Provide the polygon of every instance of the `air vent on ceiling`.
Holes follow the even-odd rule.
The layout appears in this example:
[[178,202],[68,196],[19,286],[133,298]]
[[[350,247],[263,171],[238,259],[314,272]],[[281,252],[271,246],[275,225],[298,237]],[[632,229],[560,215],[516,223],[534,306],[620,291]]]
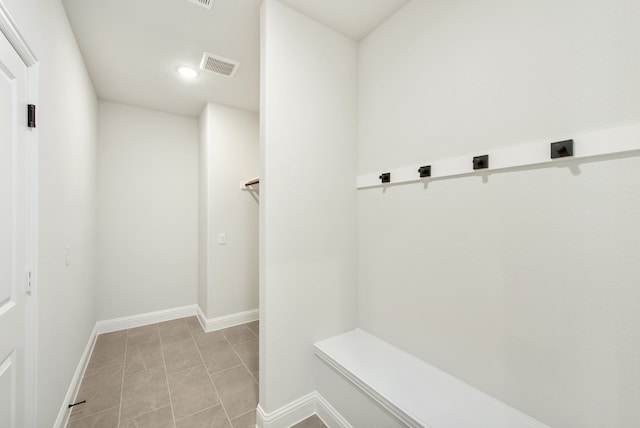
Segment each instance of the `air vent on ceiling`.
[[192,3],[203,7],[207,9],[211,10],[213,3],[214,0],[187,0]]
[[200,66],[202,70],[217,74],[223,75],[229,77],[233,77],[239,67],[240,63],[220,56],[205,52],[202,59]]

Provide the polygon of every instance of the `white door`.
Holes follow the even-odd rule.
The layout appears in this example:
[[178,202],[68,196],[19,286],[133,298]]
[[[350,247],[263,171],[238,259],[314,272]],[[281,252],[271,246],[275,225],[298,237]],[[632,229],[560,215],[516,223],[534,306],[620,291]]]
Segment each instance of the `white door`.
[[26,352],[27,340],[27,296],[25,286],[25,277],[27,270],[27,226],[26,168],[27,102],[27,67],[1,32],[0,35],[0,427],[22,428],[26,426],[25,411],[27,404],[26,394],[28,359]]

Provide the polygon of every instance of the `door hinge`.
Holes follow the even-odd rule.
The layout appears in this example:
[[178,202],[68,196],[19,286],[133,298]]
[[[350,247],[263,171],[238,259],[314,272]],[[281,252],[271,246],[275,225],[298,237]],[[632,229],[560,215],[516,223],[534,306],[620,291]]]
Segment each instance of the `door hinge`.
[[27,107],[27,122],[28,128],[35,128],[36,126],[36,106],[32,104],[28,104]]
[[27,295],[32,295],[33,279],[33,271],[32,269],[28,269],[26,273],[26,279],[25,290]]

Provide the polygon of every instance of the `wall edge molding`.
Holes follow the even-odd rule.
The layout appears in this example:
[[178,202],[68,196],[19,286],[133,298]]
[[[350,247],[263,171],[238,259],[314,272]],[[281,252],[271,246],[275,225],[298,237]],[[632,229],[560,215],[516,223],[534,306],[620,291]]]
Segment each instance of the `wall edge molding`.
[[259,403],[256,410],[256,426],[259,428],[287,428],[315,414],[330,428],[353,428],[340,413],[320,394],[316,390],[306,395],[297,399],[270,413],[265,412]]
[[54,428],[62,428],[66,427],[70,413],[69,404],[73,403],[77,395],[83,377],[93,350],[98,333],[96,324],[91,332],[86,346],[82,354],[75,372],[73,376],[58,415],[54,424]]
[[36,64],[38,60],[25,39],[20,32],[15,22],[4,4],[0,0],[0,31],[7,39],[27,67],[30,67]]
[[203,313],[198,306],[198,316],[203,328],[206,332],[210,332],[239,325],[242,324],[259,320],[259,309],[251,310],[223,316],[209,319]]
[[321,394],[316,392],[316,413],[328,427],[349,428],[353,428],[351,424],[324,398]]
[[370,398],[389,414],[409,427],[418,428],[422,426],[413,415],[407,414],[406,412],[390,401],[383,395],[368,385],[340,364],[317,347],[314,347],[314,352],[319,359]]
[[[455,392],[455,404],[451,399],[451,394],[444,405],[458,412],[467,413],[471,409],[475,417],[472,422],[456,422],[465,426],[476,423],[486,426],[544,428],[551,428],[523,412],[461,380],[448,373],[434,367],[368,333],[364,332],[369,337],[393,349],[392,358],[383,360],[388,364],[408,364],[407,359],[398,357],[399,353],[405,355],[436,370],[436,376],[444,381],[433,381],[436,377],[432,374],[425,376],[420,375],[421,371],[412,365],[411,377],[423,385],[430,385],[429,388],[439,388],[443,390]],[[371,376],[365,372],[353,370],[353,367],[361,367],[356,359],[356,364],[342,357],[339,352],[335,352],[336,347],[326,346],[334,337],[314,344],[314,352],[319,360],[373,401],[383,410],[407,427],[421,428],[427,425],[426,420],[439,424],[443,421],[433,421],[433,413],[427,416],[419,414],[415,402],[395,399],[391,393],[390,382],[371,382]],[[371,339],[363,339],[360,328],[340,336],[352,335],[348,340],[359,345],[354,348],[347,348],[351,355],[359,353],[364,355],[363,350],[372,355],[388,353],[381,347],[361,346],[368,341],[371,345]],[[396,385],[404,384],[397,379],[406,379],[406,376],[398,376],[394,381]],[[414,391],[415,393],[428,395],[436,390],[432,389],[428,392]],[[495,415],[499,417],[488,420],[481,415]],[[382,366],[375,363],[371,366],[379,370]],[[463,403],[472,403],[471,407],[464,408]],[[358,331],[359,335],[352,340]]]
[[207,331],[206,329],[207,321],[208,321],[205,315],[202,311],[199,305],[197,305],[197,313],[196,315],[200,323],[203,330]]
[[156,323],[166,321],[197,315],[198,308],[196,304],[156,311],[152,312],[135,315],[100,321],[96,322],[97,334],[112,332]]
[[270,413],[266,413],[259,403],[256,413],[256,425],[260,428],[287,428],[307,418],[316,413],[316,392],[314,391],[289,403],[278,409]]

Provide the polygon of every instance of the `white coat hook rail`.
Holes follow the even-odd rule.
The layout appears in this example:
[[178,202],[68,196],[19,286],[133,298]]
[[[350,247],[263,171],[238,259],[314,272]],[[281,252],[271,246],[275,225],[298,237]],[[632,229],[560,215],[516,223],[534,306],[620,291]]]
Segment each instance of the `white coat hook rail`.
[[357,178],[357,188],[359,189],[396,184],[418,182],[423,180],[452,178],[480,173],[481,170],[488,172],[526,166],[545,165],[565,159],[584,159],[636,151],[640,151],[640,124],[626,126],[578,135],[572,139],[567,139],[551,143],[548,141],[524,144],[495,149],[480,155],[474,154],[435,161],[428,165],[420,164],[393,169],[380,173],[361,174]]

